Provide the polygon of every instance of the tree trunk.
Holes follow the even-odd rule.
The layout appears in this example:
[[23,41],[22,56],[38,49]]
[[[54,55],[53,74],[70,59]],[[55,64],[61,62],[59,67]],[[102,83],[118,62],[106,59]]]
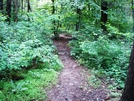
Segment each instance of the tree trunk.
[[[63,8],[63,4],[61,2],[60,13],[62,13]],[[60,23],[59,22],[59,27],[62,28],[62,24]],[[60,20],[60,15],[59,18]]]
[[3,0],[0,0],[0,11],[3,11]]
[[107,31],[107,28],[105,24],[107,23],[108,18],[108,14],[106,13],[108,9],[108,6],[106,1],[102,0],[101,3],[101,27],[104,33],[105,32]]
[[78,21],[76,23],[76,31],[79,31],[81,22],[81,9],[79,9],[78,6],[76,12],[78,16]]
[[[27,12],[31,12],[30,11],[32,12],[31,5],[30,7],[30,2],[31,1],[27,0]],[[30,18],[28,14],[28,21],[30,21]]]
[[132,30],[134,33],[134,1],[132,0],[132,14],[133,22],[133,26]]
[[8,16],[7,18],[7,22],[8,20],[10,25],[11,13],[11,0],[7,0],[6,5],[6,12]]
[[13,7],[14,17],[13,18],[15,22],[18,22],[18,15],[19,5],[19,1],[17,0],[13,0]]
[[24,4],[23,0],[21,0],[21,9],[23,12],[24,7],[23,9],[24,6]]
[[128,71],[127,78],[124,90],[121,98],[120,101],[134,101],[134,44],[133,42],[133,47],[131,53],[130,60],[128,68]]
[[[56,31],[56,21],[54,19],[53,24],[53,30],[54,36],[56,40],[59,39],[59,35]],[[55,2],[56,1],[52,0],[52,14],[55,14],[55,5],[54,7]]]
[[30,4],[30,2],[31,1],[27,0],[27,10],[28,12],[32,11]]

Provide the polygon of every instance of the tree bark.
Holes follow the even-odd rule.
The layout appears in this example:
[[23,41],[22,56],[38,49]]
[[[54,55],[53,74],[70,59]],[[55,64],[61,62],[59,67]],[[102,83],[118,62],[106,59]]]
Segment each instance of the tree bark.
[[120,101],[134,101],[134,44],[133,42],[133,47],[131,53],[130,60],[128,68],[128,71],[127,78],[124,90],[121,98]]
[[[27,0],[27,12],[32,12],[31,5],[30,4],[30,0]],[[28,14],[28,21],[30,21],[30,18]]]
[[7,0],[6,5],[6,12],[8,16],[7,18],[7,22],[8,20],[10,25],[11,13],[11,0]]
[[18,22],[18,15],[19,5],[19,1],[17,0],[13,0],[13,10],[14,14],[13,18],[15,22]]
[[108,9],[108,5],[106,1],[102,0],[101,3],[101,27],[104,32],[108,31],[107,30],[107,28],[105,24],[107,23],[108,18],[108,14],[106,13]]
[[[61,2],[60,13],[62,13],[63,8],[63,4]],[[59,21],[59,26],[61,29],[62,25]],[[59,18],[60,20],[60,15]]]
[[81,22],[81,9],[79,9],[78,6],[76,12],[78,16],[78,21],[76,23],[76,31],[79,31]]
[[27,1],[27,11],[30,12],[31,11],[32,13],[32,10],[30,5],[30,1],[28,0]]
[[24,4],[23,0],[21,0],[21,9],[23,12],[24,7],[23,9],[24,6]]
[[132,30],[134,33],[134,1],[132,0],[132,14],[133,22],[133,26]]
[[0,0],[0,11],[3,11],[3,0]]
[[[56,40],[59,39],[59,35],[56,31],[56,21],[54,19],[53,24],[53,30],[54,36]],[[52,13],[54,16],[55,12],[55,5],[54,7],[55,1],[54,0],[50,0],[52,1]]]

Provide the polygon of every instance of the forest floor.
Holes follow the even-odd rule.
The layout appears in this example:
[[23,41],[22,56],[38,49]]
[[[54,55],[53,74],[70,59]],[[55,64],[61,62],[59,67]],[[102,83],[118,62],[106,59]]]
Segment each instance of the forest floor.
[[100,86],[96,88],[96,87],[91,86],[89,82],[90,82],[90,79],[89,79],[92,75],[89,70],[90,69],[85,68],[84,66],[80,66],[78,62],[70,56],[70,50],[68,46],[68,37],[64,36],[59,39],[61,40],[55,40],[53,41],[55,46],[57,47],[58,54],[60,59],[62,62],[64,66],[64,67],[62,70],[60,75],[59,76],[58,84],[54,86],[53,86],[51,90],[47,91],[48,97],[49,98],[45,101],[108,101],[110,98],[109,93],[107,89],[107,85],[101,82]]

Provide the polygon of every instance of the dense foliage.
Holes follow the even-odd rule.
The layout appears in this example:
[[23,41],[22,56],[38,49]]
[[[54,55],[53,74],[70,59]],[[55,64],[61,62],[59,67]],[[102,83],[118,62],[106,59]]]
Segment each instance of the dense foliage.
[[126,43],[118,41],[113,41],[103,37],[99,37],[96,41],[88,41],[90,40],[83,41],[74,41],[70,43],[70,45],[72,48],[71,55],[77,58],[81,64],[91,69],[95,69],[96,71],[96,76],[101,77],[105,76],[106,75],[110,78],[114,78],[115,81],[116,79],[117,84],[119,84],[122,88],[125,80],[129,60],[130,50],[127,50],[131,47],[126,44]]
[[[70,41],[69,45],[71,48],[71,55],[77,59],[78,59],[79,63],[89,68],[90,69],[94,70],[95,76],[101,78],[108,77],[104,79],[109,82],[106,83],[114,84],[109,88],[123,88],[126,76],[129,58],[131,45],[132,45],[133,35],[132,31],[133,25],[133,18],[131,10],[133,6],[129,0],[117,0],[119,1],[111,0],[51,0],[47,2],[44,0],[13,0],[15,1],[7,0],[1,0],[0,3],[0,80],[0,100],[18,100],[23,97],[27,101],[38,99],[40,100],[43,99],[39,93],[42,88],[43,90],[42,80],[44,80],[46,85],[45,87],[51,85],[52,79],[54,76],[56,80],[56,71],[61,69],[62,65],[56,54],[55,49],[50,38],[53,34],[67,33],[72,34],[75,40]],[[31,88],[38,88],[34,92]],[[36,86],[41,85],[41,89]],[[38,80],[36,85],[34,81]],[[23,78],[23,81],[19,80]],[[33,96],[37,94],[37,96]],[[11,93],[8,92],[11,91]]]
[[[0,71],[7,71],[18,70],[22,68],[26,68],[32,66],[37,65],[40,63],[45,63],[46,65],[50,65],[47,67],[53,68],[53,66],[57,66],[58,67],[54,69],[56,69],[60,68],[59,61],[57,61],[57,56],[53,54],[55,49],[54,48],[52,45],[52,42],[47,38],[50,37],[46,35],[49,33],[45,33],[45,27],[43,30],[43,26],[45,26],[45,24],[42,24],[38,25],[39,21],[38,20],[37,22],[38,18],[36,18],[36,21],[27,22],[25,21],[21,21],[17,23],[12,23],[15,25],[7,25],[6,23],[0,22],[4,24],[3,25],[1,29],[5,31],[1,34],[1,50],[0,48],[1,56]],[[40,18],[39,20],[41,20]]]
[[[52,40],[50,40],[51,35],[49,34],[53,31],[51,31],[49,26],[48,25],[50,22],[52,20],[42,13],[45,13],[42,11],[38,11],[38,14],[37,12],[31,13],[33,12],[27,14],[32,15],[30,16],[32,20],[30,22],[28,21],[22,21],[24,20],[17,22],[18,23],[13,22],[9,25],[5,21],[6,17],[1,14],[0,17],[0,48],[0,96],[0,100],[4,101],[6,100],[8,101],[13,100],[11,101],[22,100],[23,97],[26,101],[37,99],[44,99],[46,98],[45,91],[41,91],[45,88],[43,87],[48,87],[55,83],[56,82],[57,74],[56,70],[57,71],[61,69],[62,65],[61,61],[58,59],[58,55],[54,54],[56,53],[56,49],[53,45]],[[23,15],[22,18],[24,17],[27,15]]]

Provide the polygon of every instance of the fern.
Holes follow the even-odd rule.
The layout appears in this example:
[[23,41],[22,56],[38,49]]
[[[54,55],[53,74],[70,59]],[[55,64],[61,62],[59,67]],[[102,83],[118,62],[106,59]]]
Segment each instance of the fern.
[[24,82],[16,84],[11,80],[10,83],[11,81],[12,88],[12,92],[17,93],[27,90],[29,89],[25,87],[23,87],[27,84]]

